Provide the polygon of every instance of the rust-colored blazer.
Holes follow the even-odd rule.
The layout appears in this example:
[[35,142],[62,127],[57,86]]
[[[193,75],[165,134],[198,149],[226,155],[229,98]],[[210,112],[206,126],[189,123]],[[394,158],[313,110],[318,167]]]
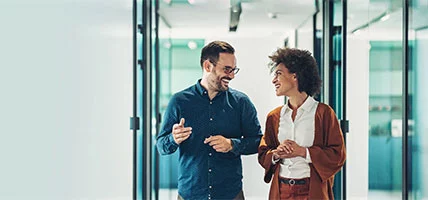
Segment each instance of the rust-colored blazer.
[[[332,108],[325,104],[319,102],[315,116],[315,133],[313,145],[308,148],[311,157],[312,163],[310,163],[310,178],[309,199],[334,199],[332,188],[334,180],[334,176],[342,167],[346,159],[346,155],[343,136],[339,124],[338,120]],[[279,194],[279,176],[280,164],[272,164],[272,158],[273,154],[271,151],[275,149],[280,143],[278,139],[278,133],[280,114],[282,105],[269,113],[266,122],[266,129],[258,149],[258,161],[265,170],[264,182],[269,183],[272,179],[269,195],[269,199],[280,199]]]

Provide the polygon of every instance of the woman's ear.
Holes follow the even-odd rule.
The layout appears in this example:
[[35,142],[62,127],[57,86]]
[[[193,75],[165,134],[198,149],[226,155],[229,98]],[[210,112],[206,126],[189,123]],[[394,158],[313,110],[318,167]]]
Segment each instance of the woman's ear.
[[211,71],[211,67],[213,67],[213,65],[208,59],[204,61],[203,64],[203,70],[206,72],[210,72]]

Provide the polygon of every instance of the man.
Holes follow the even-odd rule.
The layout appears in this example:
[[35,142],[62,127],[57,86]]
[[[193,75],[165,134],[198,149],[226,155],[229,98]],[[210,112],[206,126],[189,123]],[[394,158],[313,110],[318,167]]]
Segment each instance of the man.
[[200,62],[203,72],[202,79],[198,80],[196,84],[175,94],[171,99],[166,110],[161,131],[157,139],[157,148],[161,155],[171,154],[179,148],[179,162],[178,199],[244,199],[242,188],[242,170],[241,155],[247,155],[256,153],[262,135],[255,107],[245,94],[236,90],[229,88],[229,83],[240,69],[236,67],[235,49],[229,44],[222,41],[213,41],[202,49]]
[[317,102],[312,96],[320,91],[321,82],[318,72],[318,68],[314,59],[307,50],[286,49],[279,49],[270,57],[274,75],[272,82],[274,84],[277,96],[287,96],[288,100],[286,104],[275,109],[268,114],[265,133],[261,141],[259,149],[259,162],[265,169],[264,181],[268,183],[272,180],[269,196],[269,199],[334,199],[332,188],[335,174],[340,170],[344,163],[346,156],[343,136],[336,116],[332,108],[325,104]]

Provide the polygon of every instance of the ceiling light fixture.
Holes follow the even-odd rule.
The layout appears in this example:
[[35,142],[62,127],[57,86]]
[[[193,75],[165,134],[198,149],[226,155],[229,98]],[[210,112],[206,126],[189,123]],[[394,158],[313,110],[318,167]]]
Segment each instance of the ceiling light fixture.
[[189,41],[187,45],[189,48],[189,49],[193,49],[192,50],[197,48],[197,43],[193,41]]
[[390,17],[390,15],[388,14],[384,16],[379,20],[381,21],[385,21],[389,19]]
[[277,13],[275,13],[269,12],[268,15],[268,17],[272,19],[276,19],[277,17]]
[[381,21],[385,21],[390,18],[390,14],[388,14],[394,12],[391,10],[387,10],[380,15],[374,18],[368,22],[352,30],[351,31],[352,35],[353,34],[360,30],[365,29],[377,22]]
[[241,0],[230,0],[230,6],[231,4],[230,10],[230,14],[229,31],[232,32],[236,32],[239,23],[240,17],[240,16],[242,12]]

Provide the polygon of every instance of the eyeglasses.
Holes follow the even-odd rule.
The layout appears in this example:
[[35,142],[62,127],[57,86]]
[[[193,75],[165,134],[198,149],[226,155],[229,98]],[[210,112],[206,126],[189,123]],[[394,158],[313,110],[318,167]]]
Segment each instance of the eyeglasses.
[[233,72],[235,75],[239,72],[240,68],[234,67],[236,68],[228,67],[230,66],[225,66],[223,69],[226,74],[229,74]]
[[[240,68],[237,67],[233,68],[229,66],[224,66],[226,67],[223,67],[224,72],[227,74],[229,74],[233,72],[235,75],[239,72]],[[216,65],[219,63],[215,64],[214,63],[210,61],[214,66],[218,66]]]

